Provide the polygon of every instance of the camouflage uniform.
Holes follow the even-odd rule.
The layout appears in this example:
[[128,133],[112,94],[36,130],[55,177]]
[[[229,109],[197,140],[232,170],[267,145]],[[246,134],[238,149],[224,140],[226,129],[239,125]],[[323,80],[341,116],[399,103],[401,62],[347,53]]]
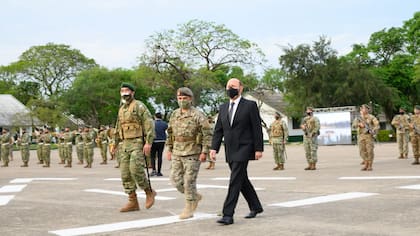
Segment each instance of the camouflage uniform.
[[82,131],[80,128],[77,133],[75,135],[75,141],[77,156],[79,162],[76,164],[83,164],[84,160],[83,154],[84,150],[84,144],[82,136]]
[[72,142],[74,137],[73,133],[69,131],[65,131],[62,137],[63,141],[63,148],[64,160],[67,161],[67,165],[64,167],[72,167],[72,149],[73,145]]
[[275,163],[277,166],[273,169],[276,170],[280,170],[284,169],[285,157],[284,159],[285,153],[285,143],[288,137],[288,131],[287,124],[280,118],[274,121],[270,126],[269,131],[269,135],[270,143],[272,144]]
[[94,147],[95,133],[94,131],[89,129],[90,128],[85,128],[84,132],[81,135],[81,136],[83,140],[83,155],[85,162],[86,160],[86,166],[83,168],[91,168],[92,166],[94,151]]
[[[115,145],[115,141],[113,135],[114,132],[115,134],[115,129],[113,128],[109,128],[107,131],[107,138],[108,142],[109,150],[112,150],[113,149]],[[117,153],[110,153],[111,157],[110,161],[115,159],[115,154]]]
[[166,143],[167,150],[172,153],[171,172],[171,178],[173,185],[177,188],[179,192],[184,193],[186,201],[196,201],[196,196],[197,192],[196,187],[196,181],[200,166],[199,153],[208,153],[211,142],[212,132],[211,126],[204,114],[192,106],[188,112],[182,113],[180,108],[176,110],[171,115],[167,131],[168,135]]
[[56,137],[57,141],[57,144],[60,161],[59,164],[64,164],[65,162],[64,146],[63,131],[60,131],[60,133],[57,133]]
[[30,136],[28,133],[24,132],[23,132],[22,136],[18,139],[18,142],[17,142],[19,146],[21,151],[21,155],[23,163],[24,164],[20,167],[28,167],[29,157],[30,153],[29,150],[30,140]]
[[399,151],[400,156],[399,157],[400,159],[405,158],[407,158],[408,154],[409,131],[409,116],[405,114],[399,114],[401,115],[396,115],[393,119],[391,123],[396,129],[397,140]]
[[[420,164],[419,162],[420,154],[420,112],[419,114],[415,114],[411,117],[410,126],[410,133],[412,148],[415,161],[411,164],[417,165],[415,164]],[[418,106],[416,106],[416,110],[420,111],[420,107]]]
[[[370,114],[365,115],[355,119],[352,126],[357,129],[358,138],[358,143],[360,155],[364,162],[365,166],[362,170],[370,170],[373,162],[374,156],[374,137],[376,133],[379,129],[379,122],[376,117]],[[359,127],[360,122],[366,126],[364,127]]]
[[42,153],[42,148],[43,142],[42,144],[41,137],[43,132],[42,130],[39,132],[35,132],[35,136],[37,145],[36,154],[37,152],[38,163],[36,164],[43,164]]
[[116,132],[118,136],[116,140],[117,147],[121,140],[122,144],[118,149],[120,158],[120,165],[122,182],[126,193],[129,194],[136,191],[136,182],[142,190],[149,188],[148,180],[145,175],[145,160],[143,150],[144,141],[150,145],[153,141],[155,135],[154,122],[150,113],[146,106],[141,101],[133,100],[128,104],[125,104],[120,107],[118,116],[118,120],[116,128]]
[[306,158],[309,165],[306,169],[307,170],[314,170],[317,162],[318,137],[320,128],[320,123],[318,118],[312,115],[305,116],[302,122],[303,130],[304,133],[303,140]]
[[9,131],[3,130],[3,133],[0,137],[1,153],[1,158],[3,161],[3,165],[0,167],[7,167],[9,162],[9,155],[11,146],[10,143],[11,135]]
[[43,167],[50,167],[50,160],[51,146],[52,136],[47,130],[41,135],[40,140],[42,142],[42,146],[41,153],[42,159],[44,163]]
[[101,153],[102,161],[100,164],[107,164],[107,157],[108,145],[107,134],[107,130],[103,129],[101,129],[98,134],[97,143],[99,147]]

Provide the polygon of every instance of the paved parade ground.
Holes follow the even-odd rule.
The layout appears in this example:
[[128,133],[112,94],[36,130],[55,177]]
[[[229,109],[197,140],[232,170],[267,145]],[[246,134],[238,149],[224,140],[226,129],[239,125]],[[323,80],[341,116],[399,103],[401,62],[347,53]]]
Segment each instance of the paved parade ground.
[[[204,199],[199,203],[194,219],[180,221],[178,217],[184,206],[184,198],[172,187],[168,178],[170,163],[165,160],[163,164],[163,177],[151,177],[152,186],[158,193],[155,204],[151,209],[144,209],[145,194],[138,190],[141,211],[120,213],[119,208],[126,204],[127,197],[124,193],[119,177],[119,169],[114,168],[115,161],[110,161],[108,165],[100,165],[99,149],[95,148],[95,155],[92,169],[86,169],[79,165],[73,165],[73,168],[64,168],[59,162],[56,150],[52,151],[51,168],[42,168],[37,162],[35,152],[31,150],[31,160],[28,168],[21,168],[20,153],[14,151],[14,158],[9,167],[0,169],[0,236],[31,235],[220,235],[361,235],[420,235],[420,165],[411,165],[413,158],[410,150],[409,159],[397,159],[398,153],[396,143],[376,144],[373,172],[360,171],[360,161],[357,146],[319,146],[317,171],[303,171],[307,165],[304,156],[303,146],[298,144],[287,145],[287,158],[284,171],[273,171],[274,164],[271,146],[266,145],[263,160],[250,162],[248,169],[251,179],[263,204],[264,212],[253,219],[242,218],[249,212],[244,199],[240,197],[234,218],[235,224],[221,227],[217,222],[227,190],[229,171],[223,155],[219,154],[215,170],[206,170],[207,163],[202,164],[198,178],[198,188]],[[76,162],[75,151],[72,162]]]

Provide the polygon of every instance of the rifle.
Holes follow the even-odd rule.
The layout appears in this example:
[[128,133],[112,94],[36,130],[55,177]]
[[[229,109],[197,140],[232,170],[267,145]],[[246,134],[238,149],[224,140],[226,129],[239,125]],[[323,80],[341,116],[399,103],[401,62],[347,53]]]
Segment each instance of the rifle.
[[363,123],[364,125],[365,133],[371,134],[371,135],[375,137],[376,136],[376,132],[371,128],[369,124],[360,117],[358,117],[358,119],[359,123]]

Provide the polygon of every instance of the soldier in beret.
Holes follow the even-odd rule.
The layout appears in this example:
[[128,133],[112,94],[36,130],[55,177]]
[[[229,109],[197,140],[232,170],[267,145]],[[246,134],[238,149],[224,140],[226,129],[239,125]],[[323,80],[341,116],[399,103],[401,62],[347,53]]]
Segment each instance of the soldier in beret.
[[414,108],[414,113],[411,118],[410,121],[409,128],[410,126],[410,132],[412,148],[415,161],[411,164],[416,165],[420,164],[419,160],[420,156],[420,105],[416,105]]
[[137,211],[140,209],[136,193],[137,185],[146,192],[146,199],[145,208],[148,209],[154,204],[156,193],[151,187],[150,181],[145,174],[146,163],[145,159],[145,155],[150,155],[151,148],[155,135],[154,122],[151,113],[143,103],[134,98],[135,88],[131,83],[122,83],[120,90],[121,102],[114,134],[115,145],[110,152],[115,154],[117,146],[120,160],[120,166],[122,183],[125,191],[128,195],[128,202],[124,207],[120,209],[120,212]]

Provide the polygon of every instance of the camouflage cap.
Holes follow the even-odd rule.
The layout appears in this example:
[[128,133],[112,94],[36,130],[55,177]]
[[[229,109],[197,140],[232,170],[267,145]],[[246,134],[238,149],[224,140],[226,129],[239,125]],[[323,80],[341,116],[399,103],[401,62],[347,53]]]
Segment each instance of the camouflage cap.
[[314,108],[310,106],[309,106],[305,109],[308,110],[313,111]]
[[191,91],[192,90],[186,87],[182,87],[177,90],[177,95],[193,97],[193,92]]
[[414,108],[418,110],[420,110],[420,105],[415,105],[415,107]]
[[399,110],[407,111],[406,110],[406,108],[404,107],[400,107]]
[[128,88],[132,91],[135,91],[135,86],[133,84],[126,82],[124,82],[122,83],[120,88]]
[[363,108],[363,107],[369,110],[370,110],[370,106],[366,104],[363,104],[359,107]]

